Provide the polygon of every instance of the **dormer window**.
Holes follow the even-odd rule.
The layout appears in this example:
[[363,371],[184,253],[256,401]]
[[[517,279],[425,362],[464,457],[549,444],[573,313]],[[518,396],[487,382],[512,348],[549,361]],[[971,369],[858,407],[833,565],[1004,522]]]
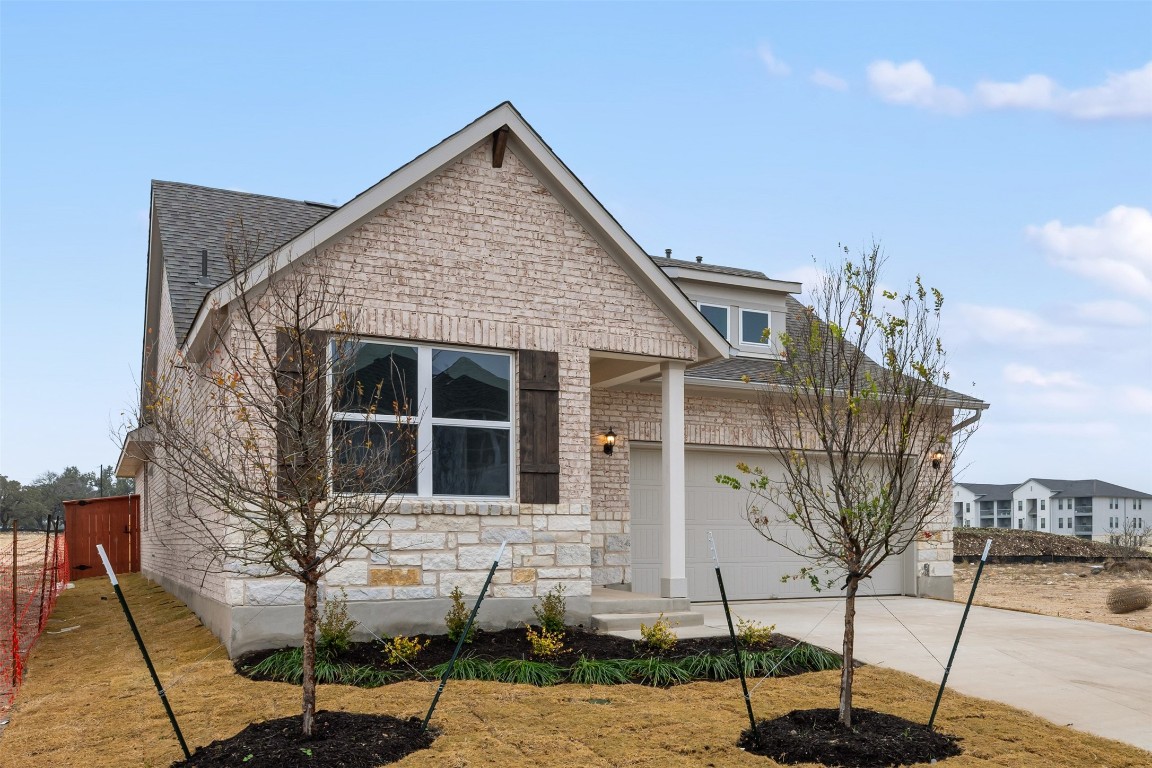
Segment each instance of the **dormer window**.
[[725,339],[728,339],[729,311],[729,306],[716,305],[703,303],[698,303],[699,310],[704,317],[714,329],[718,331]]
[[741,333],[740,344],[746,344],[768,346],[769,342],[765,337],[765,333],[770,327],[770,316],[769,312],[741,309],[740,315],[741,319]]

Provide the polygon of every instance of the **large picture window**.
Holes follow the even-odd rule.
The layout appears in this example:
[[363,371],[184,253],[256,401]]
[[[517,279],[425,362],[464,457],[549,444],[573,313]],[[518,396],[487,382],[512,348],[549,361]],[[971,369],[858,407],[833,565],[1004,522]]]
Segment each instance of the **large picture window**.
[[[399,481],[398,492],[420,496],[507,498],[511,496],[512,359],[508,354],[472,350],[358,341],[352,349],[332,350],[346,362],[337,373],[333,438],[338,441],[355,425],[367,437],[358,441],[341,440],[347,447],[336,450],[336,463],[354,462],[362,450],[398,450],[399,441],[387,439],[389,430],[400,430],[403,423],[415,437],[416,461],[409,476],[381,478],[380,491],[387,490],[384,481]],[[363,428],[368,422],[379,441]],[[334,478],[342,476],[337,466]]]

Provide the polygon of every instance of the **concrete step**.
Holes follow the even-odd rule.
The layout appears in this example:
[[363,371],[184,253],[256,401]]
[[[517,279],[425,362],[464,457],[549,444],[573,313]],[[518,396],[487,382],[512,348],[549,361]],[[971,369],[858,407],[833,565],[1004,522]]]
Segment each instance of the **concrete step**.
[[690,610],[690,602],[688,598],[665,598],[654,595],[597,587],[593,588],[590,603],[592,614],[686,612]]
[[[638,630],[642,624],[649,626],[654,625],[661,616],[661,612],[638,612],[636,613],[608,613],[600,614],[594,613],[591,617],[591,627],[594,631],[611,632],[629,630]],[[663,616],[670,624],[674,631],[682,627],[702,626],[704,622],[704,614],[687,611],[676,611],[670,612],[664,611]]]

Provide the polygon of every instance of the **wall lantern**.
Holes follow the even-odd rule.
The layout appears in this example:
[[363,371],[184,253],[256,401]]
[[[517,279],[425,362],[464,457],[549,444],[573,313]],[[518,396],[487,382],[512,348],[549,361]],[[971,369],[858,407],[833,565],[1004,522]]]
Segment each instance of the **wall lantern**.
[[930,454],[932,465],[934,469],[939,469],[945,459],[945,455],[944,451],[937,449]]
[[609,430],[605,433],[604,437],[603,450],[605,454],[612,455],[616,441],[616,435],[610,427]]

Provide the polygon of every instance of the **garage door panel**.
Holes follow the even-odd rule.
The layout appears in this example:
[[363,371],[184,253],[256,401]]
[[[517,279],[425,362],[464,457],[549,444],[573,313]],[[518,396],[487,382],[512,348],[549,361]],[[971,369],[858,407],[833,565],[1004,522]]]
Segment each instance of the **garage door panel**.
[[[816,593],[807,579],[781,579],[796,574],[809,562],[780,545],[768,541],[744,519],[748,494],[716,484],[716,474],[736,474],[737,462],[763,467],[770,475],[780,475],[779,466],[765,454],[692,449],[686,451],[686,567],[690,598],[694,600],[720,599],[707,538],[708,530],[715,536],[728,597],[734,600],[824,596],[839,596],[840,575],[832,588]],[[659,587],[659,519],[661,463],[659,450],[633,446],[631,481],[633,561],[633,588],[637,591],[657,591]],[[890,558],[862,588],[862,594],[897,594],[901,593],[901,558]],[[774,533],[784,537],[791,548],[804,548],[807,540],[801,529],[786,521],[774,525]],[[823,581],[832,572],[824,572]],[[774,517],[780,510],[771,510]]]

